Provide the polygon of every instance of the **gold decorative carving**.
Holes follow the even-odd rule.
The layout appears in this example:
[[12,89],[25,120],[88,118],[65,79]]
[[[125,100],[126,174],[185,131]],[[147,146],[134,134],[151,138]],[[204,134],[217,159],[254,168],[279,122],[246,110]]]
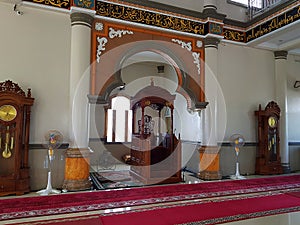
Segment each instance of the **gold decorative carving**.
[[89,0],[77,0],[79,1],[74,1],[77,6],[85,8],[91,8],[93,4],[93,1]]
[[285,26],[294,22],[300,19],[300,6],[298,6],[290,10],[259,25],[247,31],[247,37],[246,41],[248,42],[271,32]]
[[172,105],[172,103],[168,101],[169,102],[167,102],[164,104],[168,107],[171,107]]
[[32,2],[39,3],[40,3],[53,6],[61,8],[67,8],[70,4],[70,0],[32,0]]
[[150,25],[159,27],[169,29],[185,32],[204,35],[205,33],[204,24],[196,21],[180,18],[148,11],[132,8],[126,6],[116,5],[110,3],[98,1],[96,7],[96,14],[101,16],[124,20],[132,22]]
[[209,33],[220,35],[222,34],[223,30],[223,28],[221,24],[214,23],[210,22],[209,25]]
[[242,42],[246,41],[245,40],[245,33],[240,31],[233,30],[227,29],[224,28],[224,38],[227,40]]

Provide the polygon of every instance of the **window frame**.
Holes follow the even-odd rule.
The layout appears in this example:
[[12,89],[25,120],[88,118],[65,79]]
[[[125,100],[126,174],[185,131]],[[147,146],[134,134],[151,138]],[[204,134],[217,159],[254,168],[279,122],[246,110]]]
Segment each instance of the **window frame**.
[[[239,2],[237,1],[239,0],[227,0],[227,3],[239,6],[246,8],[250,7],[249,6],[249,2],[246,4]],[[263,0],[259,0],[262,2],[260,3],[261,5],[260,7],[256,6],[252,6],[258,9],[262,9],[263,7]]]
[[243,3],[232,0],[227,0],[227,3],[230,4],[236,5],[239,6],[246,8],[248,8],[248,2],[247,4],[243,4]]
[[[105,142],[109,144],[124,143],[131,143],[132,139],[131,137],[132,135],[132,117],[133,113],[131,112],[132,113],[128,112],[133,110],[131,108],[130,106],[131,102],[131,98],[128,96],[123,94],[121,95],[120,94],[116,95],[110,96],[108,106],[107,104],[104,108],[105,112],[105,125],[104,129],[105,129],[104,133],[105,137]],[[115,137],[117,133],[112,131],[112,138],[111,136],[112,141],[108,141],[108,137],[109,121],[108,110],[112,110],[114,111],[117,109],[113,109],[112,106],[112,102],[115,97],[123,97],[129,100],[129,108],[125,116],[127,116],[127,126],[124,127],[124,131],[122,132],[126,132],[128,133],[123,135],[125,140],[123,141],[115,141],[116,139]],[[112,121],[113,124],[117,122],[118,121]],[[131,113],[131,117],[129,116]],[[113,126],[112,124],[112,128],[113,130]],[[131,124],[131,128],[130,126]]]

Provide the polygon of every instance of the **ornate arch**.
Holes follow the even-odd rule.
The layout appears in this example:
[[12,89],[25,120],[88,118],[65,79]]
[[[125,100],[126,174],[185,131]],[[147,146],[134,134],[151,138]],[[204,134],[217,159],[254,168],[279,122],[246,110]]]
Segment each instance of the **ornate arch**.
[[111,92],[116,88],[124,83],[121,78],[121,73],[122,65],[126,59],[137,53],[145,51],[152,51],[162,56],[175,70],[178,80],[176,92],[179,93],[185,97],[189,109],[197,110],[206,107],[207,103],[204,97],[204,51],[202,39],[175,35],[167,32],[157,31],[127,26],[126,27],[119,24],[108,23],[98,20],[94,22],[92,36],[92,62],[91,85],[91,95],[100,103],[106,103]]

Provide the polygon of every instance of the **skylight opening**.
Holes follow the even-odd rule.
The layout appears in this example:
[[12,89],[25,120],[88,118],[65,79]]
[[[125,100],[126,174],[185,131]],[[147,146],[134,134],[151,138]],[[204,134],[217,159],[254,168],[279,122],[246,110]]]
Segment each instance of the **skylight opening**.
[[243,5],[248,6],[250,5],[251,7],[262,8],[262,0],[231,0],[231,2],[233,2],[238,3]]

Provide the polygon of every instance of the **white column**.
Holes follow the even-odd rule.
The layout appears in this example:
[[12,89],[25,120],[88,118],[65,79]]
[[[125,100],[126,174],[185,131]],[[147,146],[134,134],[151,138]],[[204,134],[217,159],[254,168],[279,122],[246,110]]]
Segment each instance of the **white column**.
[[66,156],[65,173],[63,187],[64,191],[73,191],[90,189],[91,183],[89,179],[90,161],[90,151],[88,147],[88,96],[90,88],[90,64],[91,42],[91,27],[93,20],[93,16],[80,12],[73,12],[70,17],[71,19],[71,44],[70,67],[70,116],[69,114],[70,122],[70,134],[69,147],[65,154]]
[[70,148],[88,148],[88,129],[88,100],[87,95],[89,94],[90,84],[90,65],[91,43],[91,27],[93,20],[93,16],[85,13],[79,12],[75,12],[71,14],[71,45],[70,68],[70,120],[71,118],[70,127]]
[[281,161],[283,168],[284,172],[286,173],[290,172],[289,152],[288,139],[288,126],[287,103],[287,73],[286,64],[288,51],[276,51],[275,53],[274,51],[275,63],[275,91],[277,104],[278,104],[281,110],[280,125],[280,145]]
[[218,113],[217,115],[218,105],[219,87],[217,79],[218,75],[218,49],[219,39],[215,38],[208,37],[204,40],[205,48],[205,100],[209,103],[206,108],[202,112],[202,126],[203,132],[202,146],[199,150],[200,156],[199,172],[199,176],[201,179],[210,180],[221,179],[221,174],[219,168],[219,147],[217,142],[218,140]]
[[210,146],[217,146],[217,135],[218,137],[217,130],[217,109],[218,101],[217,103],[218,89],[217,75],[218,73],[218,47],[219,39],[215,38],[206,38],[204,42],[205,44],[205,93],[206,101],[209,103],[204,111],[203,109],[203,124],[204,128],[203,133],[203,145]]

